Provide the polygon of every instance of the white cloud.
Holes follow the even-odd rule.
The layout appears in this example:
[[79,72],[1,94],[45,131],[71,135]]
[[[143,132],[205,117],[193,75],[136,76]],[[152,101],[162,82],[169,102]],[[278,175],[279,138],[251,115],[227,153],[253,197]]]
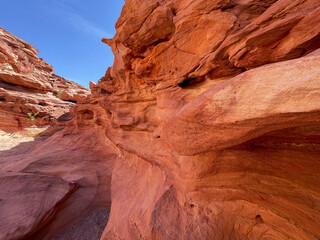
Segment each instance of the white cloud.
[[80,31],[82,31],[86,33],[95,35],[96,36],[102,38],[112,38],[112,35],[110,34],[104,30],[98,27],[94,24],[81,16],[75,13],[71,12],[66,12],[65,17],[73,27]]
[[79,31],[101,38],[111,38],[114,36],[113,35],[104,30],[92,22],[82,16],[78,13],[76,13],[75,9],[71,7],[70,6],[70,2],[72,5],[72,1],[68,0],[68,4],[67,2],[63,0],[55,2],[58,4],[59,10],[59,16],[61,16],[65,19],[66,19],[69,24],[74,28]]

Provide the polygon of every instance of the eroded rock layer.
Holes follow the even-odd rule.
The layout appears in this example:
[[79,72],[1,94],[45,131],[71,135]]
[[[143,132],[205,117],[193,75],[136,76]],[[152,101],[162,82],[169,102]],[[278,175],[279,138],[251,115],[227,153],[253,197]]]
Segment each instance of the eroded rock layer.
[[117,32],[113,39],[103,39],[112,49],[115,56],[114,64],[97,84],[91,84],[92,95],[86,104],[77,104],[72,111],[76,116],[75,123],[78,128],[99,128],[105,132],[105,141],[116,150],[120,158],[115,163],[111,184],[112,207],[109,222],[101,239],[147,239],[166,240],[173,239],[320,239],[320,191],[319,184],[320,154],[320,56],[317,50],[320,46],[320,5],[318,0],[225,1],[192,1],[169,0],[157,1],[131,0],[126,2],[116,26]]
[[144,239],[152,240],[245,239],[306,239],[320,239],[320,104],[320,64],[319,17],[320,5],[318,0],[271,0],[267,1],[235,0],[183,0],[127,0],[116,26],[117,32],[113,39],[103,39],[112,49],[115,55],[114,64],[97,84],[91,83],[91,96],[70,110],[76,117],[68,128],[54,135],[28,153],[18,157],[9,151],[0,163],[1,169],[7,171],[56,176],[80,187],[70,195],[49,225],[32,234],[32,239],[52,239],[56,233],[89,209],[111,204],[111,210],[108,224],[101,239],[115,240]]
[[[37,56],[37,50],[30,44],[18,38],[1,28],[0,29],[0,123],[0,128],[4,130],[16,131],[32,124],[42,125],[47,124],[53,125],[57,123],[57,119],[62,115],[68,112],[70,107],[76,102],[85,98],[90,93],[87,89],[75,83],[58,76],[53,73],[53,67]],[[35,119],[30,119],[38,112]]]
[[0,239],[20,239],[33,232],[38,230],[39,226],[45,225],[52,217],[60,203],[71,193],[75,186],[60,178],[56,177],[45,176],[30,174],[0,172],[0,184],[1,188],[0,195],[0,210],[2,217],[0,221]]
[[[57,132],[50,138],[46,136],[38,137],[33,141],[25,142],[11,149],[0,151],[0,211],[2,218],[0,222],[0,240],[14,239],[51,240],[67,229],[79,225],[83,228],[83,220],[90,213],[102,208],[110,210],[111,196],[111,190],[110,186],[112,170],[117,157],[114,150],[105,141],[103,131],[82,128],[80,132],[74,128]],[[106,225],[105,219],[88,219],[101,223],[93,229],[89,230],[81,237],[95,235],[91,233],[97,230],[102,231],[101,227]],[[69,235],[70,239],[77,237]]]

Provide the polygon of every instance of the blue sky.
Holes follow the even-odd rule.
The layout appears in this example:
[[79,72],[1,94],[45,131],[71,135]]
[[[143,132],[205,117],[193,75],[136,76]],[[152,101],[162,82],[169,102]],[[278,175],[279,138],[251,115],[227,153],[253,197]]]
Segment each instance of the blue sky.
[[124,0],[96,0],[92,1],[84,0],[2,0],[0,3],[1,14],[0,15],[0,26],[22,39],[30,43],[39,50],[38,56],[43,58],[47,62],[53,66],[56,74],[78,83],[84,86],[88,87],[89,81],[97,82],[105,73],[108,67],[112,65],[113,61],[113,55],[109,47],[105,44],[101,42],[101,38],[112,38],[115,33],[114,25],[120,15]]

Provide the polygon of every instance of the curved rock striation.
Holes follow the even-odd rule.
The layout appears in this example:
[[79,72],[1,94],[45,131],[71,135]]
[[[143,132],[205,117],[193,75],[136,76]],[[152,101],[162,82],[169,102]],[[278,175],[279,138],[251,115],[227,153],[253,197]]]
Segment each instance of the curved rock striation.
[[[53,67],[37,56],[38,51],[30,44],[20,39],[1,28],[0,29],[0,122],[0,127],[2,130],[13,131],[20,130],[25,127],[32,124],[42,125],[47,124],[52,125],[57,124],[58,117],[68,112],[69,108],[73,106],[75,102],[84,100],[89,93],[87,89],[75,83],[58,76],[53,73]],[[34,121],[29,120],[28,113],[34,115],[39,112]]]
[[[57,176],[80,186],[47,228],[32,234],[33,239],[50,239],[66,224],[70,223],[88,209],[111,204],[109,221],[101,240],[128,239],[174,240],[217,239],[304,239],[320,239],[320,190],[319,183],[320,155],[320,65],[319,16],[320,6],[318,0],[270,0],[266,1],[200,0],[127,0],[116,26],[117,32],[113,39],[103,39],[112,49],[115,56],[114,64],[96,84],[90,83],[91,95],[74,106],[71,110],[75,117],[72,123],[64,130],[54,135],[38,146],[20,161],[12,161],[10,154],[0,163],[3,170]],[[53,151],[50,146],[58,146]]]
[[319,206],[320,192],[318,180],[320,143],[320,56],[317,50],[320,46],[319,2],[314,0],[242,1],[155,1],[130,0],[126,2],[116,26],[117,32],[113,39],[103,39],[112,49],[115,56],[114,64],[97,84],[91,83],[92,93],[86,103],[76,105],[71,111],[77,116],[74,122],[78,128],[100,128],[105,134],[105,140],[120,156],[113,169],[111,185],[112,204],[109,222],[101,239],[308,239],[320,239],[319,223],[320,215]]
[[[81,131],[74,129],[67,129],[57,132],[51,137],[38,137],[33,141],[25,142],[11,149],[0,151],[0,212],[2,217],[0,231],[0,239],[28,239],[32,240],[39,239],[52,239],[67,229],[77,225],[83,226],[84,219],[91,213],[101,209],[110,209],[111,199],[111,189],[110,184],[114,163],[118,158],[114,150],[105,141],[103,131],[82,128]],[[96,218],[87,221],[97,221],[100,225],[94,227],[102,231],[101,227],[106,225],[105,216],[90,216]],[[86,235],[92,235],[95,230],[91,229]]]
[[0,184],[1,188],[0,195],[0,211],[2,217],[0,221],[0,239],[21,239],[38,230],[42,226],[47,224],[53,216],[59,206],[65,201],[75,188],[74,184],[67,182],[60,178],[51,176],[45,176],[29,174],[0,172]]
[[[320,238],[319,225],[320,212],[318,208],[320,194],[318,175],[319,165],[320,139],[319,72],[320,56],[307,56],[299,59],[277,63],[251,70],[212,87],[181,107],[163,114],[161,123],[153,132],[141,131],[128,128],[110,128],[106,129],[106,136],[121,150],[122,160],[116,162],[112,177],[112,205],[110,219],[103,239],[289,239],[316,239]],[[100,112],[94,112],[93,119]]]

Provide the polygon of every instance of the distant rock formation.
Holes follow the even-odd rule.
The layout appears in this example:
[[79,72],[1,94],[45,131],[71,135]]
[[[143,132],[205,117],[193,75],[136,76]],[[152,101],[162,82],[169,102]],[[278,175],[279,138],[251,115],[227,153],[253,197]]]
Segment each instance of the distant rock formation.
[[[116,26],[117,32],[113,39],[103,39],[112,49],[115,56],[114,64],[96,84],[90,83],[92,94],[70,110],[75,116],[72,125],[41,143],[32,151],[19,158],[9,153],[0,163],[2,171],[29,173],[59,177],[79,187],[68,199],[52,221],[45,226],[38,226],[38,231],[32,233],[32,239],[50,239],[68,224],[81,218],[86,210],[111,204],[110,218],[101,240],[131,239],[170,240],[299,239],[303,240],[320,239],[320,49],[320,6],[318,0],[273,0],[263,1],[243,0],[239,1],[227,0],[127,0]],[[16,216],[15,226],[24,226],[24,222]],[[69,190],[64,187],[60,197]]]
[[[43,125],[47,124],[52,125],[57,124],[58,117],[68,112],[75,102],[85,99],[89,92],[86,88],[60,77],[53,73],[53,67],[37,56],[37,50],[30,44],[20,39],[0,27],[0,122],[0,129],[14,131],[25,127],[31,124]],[[39,112],[36,116],[34,121],[30,122],[28,114],[34,115]]]

